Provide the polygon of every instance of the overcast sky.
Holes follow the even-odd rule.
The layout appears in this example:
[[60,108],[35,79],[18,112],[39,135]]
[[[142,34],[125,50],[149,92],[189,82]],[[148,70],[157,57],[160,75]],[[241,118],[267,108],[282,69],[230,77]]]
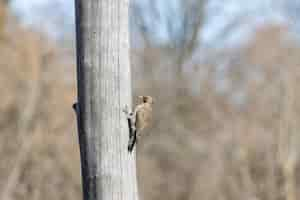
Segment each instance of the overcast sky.
[[13,0],[11,6],[14,11],[19,18],[24,24],[32,26],[36,28],[41,31],[46,32],[55,37],[61,37],[65,34],[70,35],[68,34],[74,31],[73,21],[74,19],[74,9],[73,0]]
[[[253,29],[257,25],[271,22],[276,23],[288,23],[293,27],[298,27],[296,20],[291,21],[291,14],[295,19],[300,10],[300,0],[272,0],[254,0],[250,1],[236,0],[209,0],[206,11],[206,22],[202,32],[201,39],[203,44],[209,46],[214,46],[214,44],[219,44],[228,45],[236,43],[236,41],[240,41],[248,35]],[[46,32],[55,37],[60,37],[66,33],[73,33],[74,29],[74,0],[13,0],[12,7],[15,12],[25,24],[33,25],[37,28]],[[135,0],[143,10],[142,14],[151,16],[148,9],[150,3],[159,9],[160,17],[160,22],[153,27],[153,19],[148,16],[148,26],[155,29],[153,32],[158,41],[168,41],[168,34],[166,30],[167,17],[173,16],[176,23],[176,9],[180,9],[177,3],[179,0]],[[230,23],[236,23],[231,28]],[[229,31],[225,31],[230,27]]]

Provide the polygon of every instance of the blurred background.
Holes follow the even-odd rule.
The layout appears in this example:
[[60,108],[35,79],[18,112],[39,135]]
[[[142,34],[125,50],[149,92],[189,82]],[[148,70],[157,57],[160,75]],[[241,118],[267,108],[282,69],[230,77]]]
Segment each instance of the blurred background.
[[[137,160],[140,194],[142,200],[197,200],[295,200],[300,199],[300,176],[299,171],[300,137],[299,132],[300,106],[297,82],[300,78],[300,24],[299,20],[300,2],[296,0],[254,0],[250,1],[228,0],[131,0],[130,20],[131,42],[131,58],[134,95],[151,95],[156,99],[155,110],[155,120],[146,137],[139,143]],[[0,200],[39,199],[51,200],[56,199],[81,199],[80,171],[79,154],[75,118],[71,106],[76,98],[74,27],[74,6],[72,0],[0,0],[0,89],[1,93],[0,116]]]

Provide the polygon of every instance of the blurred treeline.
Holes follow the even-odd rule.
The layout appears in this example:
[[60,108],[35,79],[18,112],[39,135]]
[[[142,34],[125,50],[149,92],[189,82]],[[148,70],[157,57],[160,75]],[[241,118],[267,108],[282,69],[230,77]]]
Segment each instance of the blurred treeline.
[[[134,95],[151,95],[156,99],[153,125],[146,136],[138,145],[138,172],[141,199],[150,200],[194,200],[199,199],[216,200],[239,200],[243,199],[276,200],[295,200],[300,198],[299,154],[300,148],[300,137],[297,133],[300,108],[298,101],[298,82],[300,77],[299,43],[290,32],[287,26],[276,24],[265,24],[256,28],[252,36],[245,44],[235,48],[210,49],[202,47],[199,37],[203,24],[204,0],[190,0],[183,3],[182,10],[181,33],[176,35],[171,22],[168,30],[172,36],[168,44],[155,44],[152,37],[153,33],[144,26],[145,21],[133,4],[132,23],[136,25],[133,40],[138,35],[141,43],[131,50],[132,71]],[[42,34],[20,25],[18,21],[9,13],[5,1],[0,4],[1,19],[0,57],[0,89],[2,96],[0,107],[0,156],[1,160],[0,183],[0,200],[29,199],[81,199],[80,172],[77,132],[73,113],[71,106],[76,97],[74,49],[64,48]]]
[[0,29],[0,89],[1,93],[0,114],[0,156],[1,160],[0,169],[0,199],[10,200],[19,199],[81,199],[80,171],[76,132],[73,114],[71,108],[75,95],[75,79],[73,51],[61,48],[41,34],[24,27],[10,13],[6,3],[1,0],[0,7]]

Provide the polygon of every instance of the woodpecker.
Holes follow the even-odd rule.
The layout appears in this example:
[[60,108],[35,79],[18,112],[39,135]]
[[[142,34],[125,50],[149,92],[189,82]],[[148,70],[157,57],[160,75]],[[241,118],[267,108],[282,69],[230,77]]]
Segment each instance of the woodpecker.
[[126,107],[124,111],[127,115],[128,124],[129,128],[129,133],[128,152],[132,152],[134,147],[137,142],[141,137],[145,128],[149,126],[152,120],[152,106],[154,102],[153,98],[150,96],[139,96],[140,102],[135,108],[133,112],[129,112],[127,108]]

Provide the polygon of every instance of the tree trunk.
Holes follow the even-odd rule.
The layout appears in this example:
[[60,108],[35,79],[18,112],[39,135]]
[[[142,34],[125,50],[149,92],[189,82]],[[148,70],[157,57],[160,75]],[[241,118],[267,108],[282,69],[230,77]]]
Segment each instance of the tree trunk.
[[76,109],[77,116],[82,170],[82,179],[84,200],[137,200],[136,163],[134,154],[129,154],[127,150],[127,145],[129,137],[127,122],[126,117],[122,110],[127,104],[131,108],[131,84],[129,58],[128,12],[129,0],[75,0],[76,12],[76,25],[77,59],[78,97],[78,105]]

